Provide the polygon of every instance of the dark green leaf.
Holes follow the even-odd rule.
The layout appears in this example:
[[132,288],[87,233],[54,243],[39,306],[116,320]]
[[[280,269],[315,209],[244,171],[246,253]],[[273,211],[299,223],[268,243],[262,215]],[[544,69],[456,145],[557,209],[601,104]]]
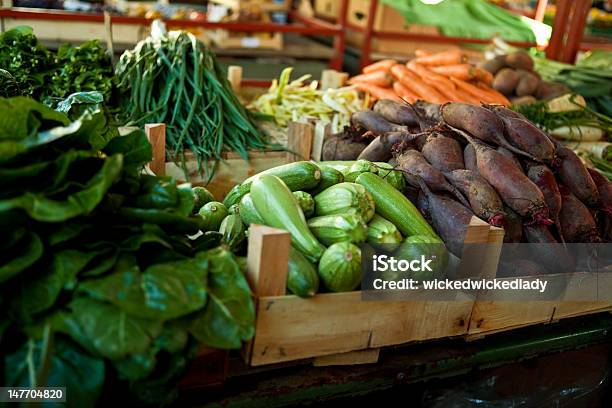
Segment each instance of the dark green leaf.
[[116,306],[92,299],[84,298],[75,298],[70,305],[77,323],[81,326],[86,337],[100,355],[113,360],[123,358],[131,354],[144,352],[149,346],[153,338],[161,332],[161,321],[140,319],[130,316]]
[[119,373],[120,378],[126,379],[132,381],[140,380],[145,378],[151,374],[155,368],[156,362],[156,356],[152,349],[145,352],[132,354],[122,359],[114,360],[113,364]]
[[19,197],[4,200],[0,200],[0,212],[15,209],[22,209],[27,212],[29,216],[36,220],[46,222],[58,222],[65,221],[79,215],[89,214],[102,200],[108,190],[121,174],[122,162],[122,155],[116,155],[108,158],[104,163],[102,167],[86,185],[84,189],[75,193],[71,194],[63,201],[52,200],[40,194],[28,192]]
[[204,310],[198,313],[189,330],[197,340],[212,347],[223,348],[240,348],[241,342],[251,339],[254,333],[254,322],[255,314],[253,302],[248,284],[240,269],[239,265],[234,256],[227,250],[220,248],[203,253],[199,253],[197,257],[203,257],[209,260],[211,266],[209,270],[207,284],[209,299]]
[[29,341],[14,353],[5,357],[5,385],[17,387],[45,386],[66,387],[66,407],[94,407],[97,400],[100,396],[105,378],[105,365],[103,360],[93,357],[82,351],[71,342],[57,336],[52,343],[47,379],[44,384],[31,384],[29,373],[30,367],[35,370],[42,365],[42,341]]
[[142,166],[148,163],[152,160],[152,148],[144,132],[140,130],[136,130],[123,136],[114,137],[104,148],[104,152],[109,155],[112,155],[120,153],[124,156],[124,162],[126,166],[129,165]]
[[38,235],[34,233],[28,233],[24,236],[14,245],[10,248],[10,252],[6,252],[0,253],[0,283],[1,283],[17,275],[35,263],[43,255],[43,245]]

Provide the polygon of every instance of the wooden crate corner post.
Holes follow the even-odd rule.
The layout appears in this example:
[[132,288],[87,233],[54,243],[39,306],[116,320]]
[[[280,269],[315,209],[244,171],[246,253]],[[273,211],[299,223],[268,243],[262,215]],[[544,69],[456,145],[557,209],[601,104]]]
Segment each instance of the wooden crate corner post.
[[152,160],[149,166],[151,171],[156,175],[161,176],[165,176],[166,153],[165,149],[166,141],[166,125],[163,123],[158,123],[154,124],[145,124],[145,132],[149,141],[152,146]]
[[242,67],[233,65],[228,67],[227,76],[234,93],[240,94],[242,81],[243,71]]
[[310,123],[297,122],[291,121],[288,128],[287,153],[287,162],[289,163],[304,160],[310,160],[312,150],[314,135],[314,126]]
[[[247,279],[256,299],[256,311],[258,307],[258,298],[265,296],[280,296],[286,294],[286,285],[291,236],[287,231],[260,225],[251,225],[249,232],[249,237],[247,259]],[[247,364],[252,364],[252,352],[257,333],[257,315],[255,325],[255,336],[245,344],[241,352],[243,358]]]
[[345,72],[341,72],[331,69],[326,69],[322,71],[320,82],[320,89],[322,90],[339,88],[344,86],[349,77],[349,74]]

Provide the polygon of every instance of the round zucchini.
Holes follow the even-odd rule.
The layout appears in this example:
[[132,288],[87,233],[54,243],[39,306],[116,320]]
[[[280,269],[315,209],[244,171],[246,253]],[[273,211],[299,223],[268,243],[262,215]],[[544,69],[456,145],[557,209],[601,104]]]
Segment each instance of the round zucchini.
[[224,205],[219,202],[213,201],[206,204],[199,210],[198,214],[202,217],[205,222],[205,231],[218,231],[222,221],[228,215],[228,211]]
[[361,279],[361,251],[357,246],[349,242],[341,242],[332,245],[324,252],[319,263],[318,271],[321,279],[327,289],[333,292],[340,292],[351,291],[355,289],[359,286]]

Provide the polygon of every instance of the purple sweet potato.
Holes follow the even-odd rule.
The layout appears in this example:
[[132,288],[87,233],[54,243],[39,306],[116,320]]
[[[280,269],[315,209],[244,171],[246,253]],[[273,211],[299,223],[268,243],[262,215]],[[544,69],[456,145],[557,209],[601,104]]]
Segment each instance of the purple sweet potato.
[[465,147],[463,152],[464,156],[464,161],[465,169],[477,172],[478,171],[477,166],[476,157],[476,153],[474,147],[470,144],[468,143]]
[[443,172],[448,172],[459,169],[464,169],[463,152],[460,144],[455,139],[438,134],[431,134],[426,139],[426,141],[421,150],[422,154],[433,167]]
[[373,111],[379,114],[388,121],[395,124],[413,127],[419,125],[417,116],[413,108],[406,104],[387,99],[381,99],[374,104]]
[[527,165],[528,169],[527,174],[528,178],[538,187],[544,196],[544,200],[548,208],[550,217],[554,222],[562,242],[564,242],[564,238],[562,232],[559,220],[559,214],[561,210],[562,201],[557,182],[552,171],[545,165],[531,162],[530,162]]
[[505,135],[507,140],[513,145],[522,151],[526,152],[540,161],[546,163],[552,163],[555,157],[555,146],[546,135],[539,129],[528,121],[522,119],[504,116],[500,116],[505,128]]
[[563,236],[567,242],[574,243],[586,243],[601,242],[596,223],[589,209],[573,194],[565,186],[560,186],[560,190],[562,201],[561,210],[559,216]]
[[558,144],[557,147],[557,155],[559,159],[559,164],[557,170],[558,175],[563,184],[582,202],[589,206],[594,207],[599,203],[599,193],[596,185],[586,167],[578,156],[570,149]]
[[550,224],[553,222],[548,218],[548,211],[542,193],[536,185],[520,170],[516,166],[511,160],[495,150],[477,141],[463,132],[459,130],[474,147],[476,152],[478,172],[490,183],[507,205],[523,217],[527,217],[530,222]]
[[592,178],[597,188],[599,194],[600,200],[600,209],[608,214],[612,215],[612,184],[609,180],[596,170],[591,168],[586,168]]
[[523,171],[523,168],[520,162],[516,156],[512,152],[505,148],[499,145],[496,149],[497,151],[513,161],[513,162],[519,170]]
[[409,127],[395,124],[388,121],[380,114],[371,110],[364,110],[352,114],[350,120],[352,125],[357,128],[362,128],[376,135],[392,132],[409,132]]
[[418,186],[416,179],[423,179],[432,190],[437,191],[445,191],[450,193],[463,203],[464,205],[469,206],[469,204],[458,189],[451,185],[444,177],[443,173],[432,166],[421,153],[415,150],[408,150],[396,157],[399,169],[405,172],[406,176],[406,181],[413,186]]
[[505,215],[503,209],[503,204],[501,199],[497,193],[489,183],[482,177],[476,173],[469,170],[453,170],[455,171],[443,173],[450,183],[460,190],[463,195],[468,198],[471,208],[475,215],[486,221],[493,226],[502,227],[504,223]]
[[471,220],[473,213],[466,207],[455,200],[432,193],[427,184],[423,179],[419,178],[418,181],[428,201],[428,207],[432,220],[433,227],[443,240],[450,252],[460,257],[466,232]]
[[484,107],[464,103],[452,102],[444,105],[440,108],[444,122],[451,127],[459,129],[482,141],[498,146],[502,146],[515,153],[529,158],[534,159],[532,155],[515,147],[504,138],[504,123],[495,113]]

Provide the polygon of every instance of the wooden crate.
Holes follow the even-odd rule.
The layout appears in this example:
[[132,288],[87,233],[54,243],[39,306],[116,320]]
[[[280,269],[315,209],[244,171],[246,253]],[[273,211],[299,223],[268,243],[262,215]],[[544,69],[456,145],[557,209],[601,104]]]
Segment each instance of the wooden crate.
[[[454,301],[362,301],[362,292],[323,293],[307,299],[285,294],[288,252],[291,236],[283,231],[263,226],[252,226],[250,230],[248,258],[248,277],[257,301],[255,337],[244,350],[245,362],[254,366],[314,358],[314,365],[373,363],[377,361],[380,347],[425,340],[466,335],[474,300],[457,293]],[[489,232],[489,225],[474,217],[465,239],[467,243],[487,243]]]
[[[474,305],[471,317],[467,339],[477,339],[490,334],[521,328],[536,324],[544,324],[554,322],[560,319],[579,316],[607,311],[612,311],[612,301],[578,301],[574,299],[587,298],[589,294],[605,291],[609,294],[612,289],[612,282],[606,282],[602,284],[602,278],[598,279],[594,275],[585,273],[574,273],[568,285],[563,298],[554,300],[534,300],[520,301],[514,300],[510,301],[504,300],[477,300]],[[503,234],[497,233],[491,234],[488,243],[501,245],[503,241]],[[497,264],[490,264],[490,275],[495,276]],[[498,228],[492,228],[492,231],[499,230]]]

